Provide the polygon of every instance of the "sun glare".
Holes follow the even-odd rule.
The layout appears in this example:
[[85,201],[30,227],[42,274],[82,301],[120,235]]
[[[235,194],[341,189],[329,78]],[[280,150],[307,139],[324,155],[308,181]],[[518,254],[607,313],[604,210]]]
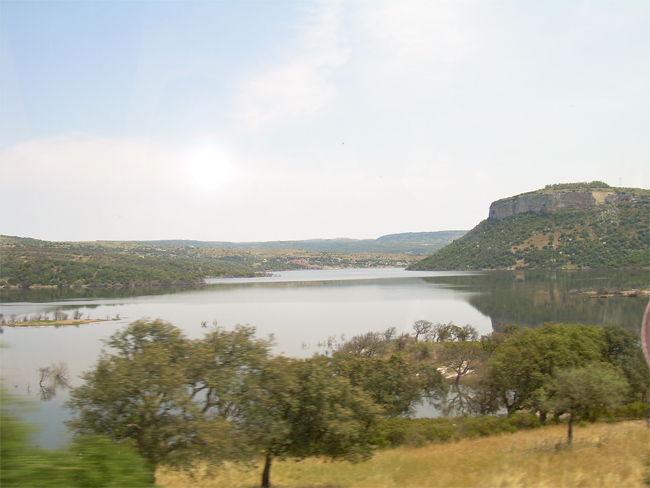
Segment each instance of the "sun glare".
[[213,147],[200,147],[189,152],[186,158],[186,166],[190,181],[190,184],[199,186],[209,189],[215,189],[224,185],[233,177],[233,168],[229,157],[220,150]]

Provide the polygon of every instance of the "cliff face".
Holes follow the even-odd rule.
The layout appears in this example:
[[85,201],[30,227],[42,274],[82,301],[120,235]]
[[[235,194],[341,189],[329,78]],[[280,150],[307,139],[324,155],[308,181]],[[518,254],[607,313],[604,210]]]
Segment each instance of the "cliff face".
[[545,193],[525,194],[494,202],[490,206],[488,219],[501,220],[516,214],[527,212],[550,212],[559,210],[586,207],[606,203],[614,204],[634,197],[628,194],[602,190],[588,190],[584,191],[574,191]]
[[455,270],[593,268],[637,268],[650,266],[650,190],[637,188],[588,187],[589,182],[574,188],[575,184],[560,184],[496,201],[490,207],[490,215],[466,234],[424,259],[410,266],[408,270]]

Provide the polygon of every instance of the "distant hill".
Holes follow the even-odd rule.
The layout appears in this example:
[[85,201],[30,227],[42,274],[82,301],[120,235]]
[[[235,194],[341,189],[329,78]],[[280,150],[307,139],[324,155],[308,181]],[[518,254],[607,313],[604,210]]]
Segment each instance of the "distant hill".
[[405,233],[385,235],[376,239],[349,239],[345,238],[300,240],[296,241],[238,242],[216,241],[172,240],[137,241],[139,244],[205,247],[247,249],[287,249],[324,252],[353,253],[367,252],[376,253],[398,253],[429,254],[434,252],[466,234],[465,230]]
[[488,217],[465,235],[434,254],[410,266],[411,270],[452,270],[566,268],[609,268],[648,267],[650,263],[650,191],[645,189],[611,187],[601,182],[547,185],[544,189],[496,201],[491,204]]
[[[11,236],[0,236],[0,288],[61,287],[121,287],[194,285],[201,284],[206,277],[254,276],[276,271],[304,269],[360,268],[377,267],[404,267],[419,259],[420,255],[412,251],[397,254],[396,249],[436,249],[451,241],[456,231],[436,233],[404,234],[382,237],[384,242],[375,245],[376,240],[362,241],[342,239],[264,243],[209,243],[198,241],[154,241],[150,244],[126,241],[56,242]],[[390,249],[394,252],[373,252],[372,249]]]

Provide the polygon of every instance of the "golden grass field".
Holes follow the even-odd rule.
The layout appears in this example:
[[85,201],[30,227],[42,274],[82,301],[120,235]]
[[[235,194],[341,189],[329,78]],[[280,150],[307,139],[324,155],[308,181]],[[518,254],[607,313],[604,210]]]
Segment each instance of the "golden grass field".
[[[357,464],[310,459],[299,462],[290,461],[274,461],[271,473],[271,484],[275,488],[342,487],[376,488],[457,487],[538,487],[551,488],[574,487],[599,488],[649,487],[650,483],[649,467],[650,437],[647,423],[643,421],[632,421],[611,424],[601,423],[575,428],[572,448],[566,446],[566,425],[559,425],[483,438],[470,439],[416,448],[400,448],[378,451],[371,460]],[[233,466],[221,469],[210,475],[191,477],[182,473],[159,470],[156,477],[157,485],[164,488],[251,488],[260,486],[261,465],[250,469]]]

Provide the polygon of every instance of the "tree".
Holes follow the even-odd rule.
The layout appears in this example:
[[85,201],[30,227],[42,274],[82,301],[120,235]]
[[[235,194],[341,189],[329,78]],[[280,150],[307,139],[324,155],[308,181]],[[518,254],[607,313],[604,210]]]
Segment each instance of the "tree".
[[457,327],[450,322],[446,324],[439,323],[439,322],[432,326],[430,334],[430,340],[437,342],[445,342],[451,340],[453,340],[452,335],[452,327]]
[[417,342],[420,335],[426,336],[430,332],[433,325],[431,322],[424,320],[419,320],[413,323],[413,327],[415,334],[414,341]]
[[255,327],[237,325],[232,332],[219,327],[207,333],[204,338],[192,342],[189,352],[191,359],[187,367],[187,379],[191,386],[192,397],[201,404],[201,413],[217,416],[224,420],[234,420],[240,416],[240,397],[250,390],[258,387],[261,380],[260,376],[265,367],[270,355],[270,348],[273,344],[272,337],[265,339],[255,338]]
[[481,336],[480,340],[483,348],[490,354],[501,344],[514,337],[523,330],[519,325],[511,325],[506,325],[502,330],[498,331],[496,330],[486,335]]
[[132,442],[153,468],[161,463],[190,467],[201,458],[218,462],[227,459],[238,461],[260,452],[266,457],[262,484],[269,486],[272,458],[322,456],[355,460],[366,458],[371,452],[367,432],[381,411],[365,391],[352,385],[348,379],[338,376],[327,357],[301,361],[282,358],[269,359],[270,340],[261,340],[254,337],[255,328],[238,326],[231,332],[217,327],[200,340],[190,341],[171,324],[157,320],[135,322],[105,342],[112,350],[112,354],[104,352],[94,370],[84,374],[85,385],[73,390],[68,405],[76,413],[70,424],[78,433],[104,434],[119,442]]
[[[361,358],[368,358],[382,356],[387,353],[389,344],[388,333],[373,332],[369,332],[365,334],[355,336],[349,340],[337,345],[336,350],[348,354]],[[388,330],[392,332],[393,328]]]
[[402,356],[395,355],[385,358],[358,358],[344,353],[335,353],[332,359],[332,365],[338,374],[348,379],[354,386],[362,389],[370,395],[374,402],[383,408],[386,417],[410,416],[414,409],[424,398],[435,399],[446,394],[447,386],[442,375],[433,364],[414,364]]
[[427,330],[427,340],[435,342],[462,341],[475,341],[479,339],[479,335],[477,329],[469,324],[462,327],[460,327],[450,322],[446,324],[437,323],[434,325],[431,323]]
[[507,410],[509,415],[515,411],[524,408],[539,410],[543,420],[545,416],[545,410],[539,406],[535,392],[553,377],[556,370],[567,368],[584,366],[592,362],[602,361],[605,344],[602,328],[586,326],[579,324],[547,324],[541,327],[525,330],[499,345],[494,351],[488,362],[488,370],[482,386],[492,391],[500,398],[501,404]]
[[548,381],[540,393],[541,397],[541,404],[550,411],[569,414],[567,440],[570,445],[572,441],[572,428],[574,419],[594,420],[600,410],[618,406],[624,399],[628,389],[627,381],[623,375],[608,365],[591,364],[583,367],[571,368],[558,371],[554,378]]
[[55,397],[58,389],[64,390],[69,388],[68,370],[67,363],[62,362],[49,366],[39,368],[39,397],[44,401],[48,401]]
[[154,467],[159,463],[189,462],[198,454],[214,458],[226,451],[229,427],[227,423],[202,415],[199,403],[192,400],[188,387],[187,374],[190,347],[188,341],[177,327],[159,320],[151,321],[141,320],[114,334],[105,344],[113,350],[114,354],[103,353],[94,369],[81,375],[86,384],[72,390],[67,406],[73,410],[74,417],[68,424],[79,433],[105,435],[119,442],[132,441],[140,454]]
[[380,417],[381,410],[363,390],[355,387],[345,378],[335,374],[328,357],[319,356],[306,360],[298,360],[281,357],[272,359],[263,371],[260,387],[243,396],[242,416],[237,423],[250,447],[264,456],[264,465],[261,487],[270,487],[270,476],[273,459],[291,457],[299,459],[312,456],[318,456],[355,461],[367,459],[371,455],[372,447],[369,443],[369,430]]
[[635,331],[627,329],[615,324],[610,324],[603,327],[605,346],[605,359],[610,363],[620,368],[627,380],[630,386],[631,401],[647,401],[650,387],[650,371],[647,363],[644,357],[640,336]]
[[474,371],[478,364],[487,359],[488,354],[479,342],[471,341],[464,341],[462,342],[450,342],[439,345],[441,346],[436,352],[436,362],[440,365],[452,370],[456,374],[453,385],[458,386],[462,377]]

